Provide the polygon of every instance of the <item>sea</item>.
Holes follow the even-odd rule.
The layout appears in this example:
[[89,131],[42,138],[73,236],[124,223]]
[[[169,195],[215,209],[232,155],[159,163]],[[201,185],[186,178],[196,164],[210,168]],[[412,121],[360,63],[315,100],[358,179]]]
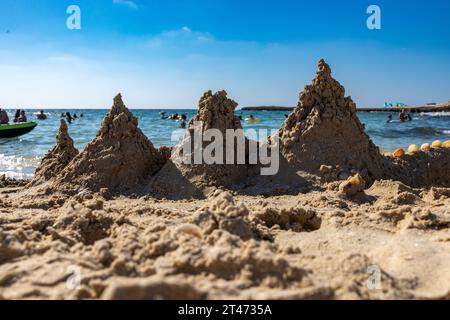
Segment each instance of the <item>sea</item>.
[[[103,118],[109,110],[105,109],[85,109],[53,109],[44,111],[49,119],[41,121],[35,119],[38,110],[26,110],[29,121],[34,121],[39,124],[32,132],[20,137],[11,139],[0,139],[0,174],[11,178],[22,179],[32,178],[36,169],[42,158],[55,144],[55,139],[59,126],[61,114],[68,112],[84,116],[72,122],[69,126],[69,132],[74,141],[77,148],[81,150],[95,137]],[[432,113],[417,115],[413,115],[413,121],[402,123],[398,121],[387,123],[387,113],[368,113],[358,112],[358,116],[366,128],[366,132],[379,147],[384,150],[394,150],[398,148],[407,148],[412,144],[430,143],[436,140],[446,141],[450,139],[450,113]],[[156,147],[175,145],[183,134],[183,130],[178,122],[161,118],[161,112],[166,112],[167,116],[175,113],[186,114],[189,120],[196,114],[196,110],[191,109],[167,110],[162,109],[140,110],[135,109],[131,111],[139,119],[139,126]],[[257,123],[243,123],[244,130],[251,133],[250,129],[265,129],[270,134],[271,130],[278,130],[285,119],[286,112],[278,111],[241,111],[237,110],[235,114],[240,115],[245,119],[251,115],[258,119]],[[15,110],[7,110],[11,119]]]

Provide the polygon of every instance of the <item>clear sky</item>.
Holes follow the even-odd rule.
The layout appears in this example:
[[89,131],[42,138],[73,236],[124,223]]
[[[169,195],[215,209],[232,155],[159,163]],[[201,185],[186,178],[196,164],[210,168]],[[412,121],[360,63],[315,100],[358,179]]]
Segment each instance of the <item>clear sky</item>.
[[[313,77],[318,59],[324,57],[331,66],[335,77],[343,84],[359,106],[381,106],[385,101],[415,104],[450,101],[450,30],[448,26],[449,0],[371,0],[325,0],[319,1],[263,0],[16,0],[0,0],[0,107],[109,107],[115,94],[121,91],[128,106],[135,108],[195,108],[203,91],[225,89],[241,106],[256,105],[295,105],[300,91]],[[381,8],[381,30],[369,30],[366,25],[367,9],[373,3]],[[72,4],[81,8],[81,30],[70,30],[66,27],[67,9]]]

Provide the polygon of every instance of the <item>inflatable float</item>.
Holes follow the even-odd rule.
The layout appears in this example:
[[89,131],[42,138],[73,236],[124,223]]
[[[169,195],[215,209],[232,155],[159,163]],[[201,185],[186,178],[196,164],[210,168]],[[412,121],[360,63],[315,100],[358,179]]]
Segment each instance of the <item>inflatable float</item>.
[[37,126],[37,123],[33,122],[28,122],[30,123],[21,123],[10,125],[0,125],[0,139],[11,138],[13,138],[21,136],[30,132]]

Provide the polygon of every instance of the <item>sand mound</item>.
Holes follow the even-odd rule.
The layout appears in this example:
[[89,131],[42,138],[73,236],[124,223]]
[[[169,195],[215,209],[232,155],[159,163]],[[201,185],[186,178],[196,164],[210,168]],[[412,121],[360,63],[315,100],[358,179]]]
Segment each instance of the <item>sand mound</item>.
[[407,192],[410,193],[418,194],[419,191],[407,186],[404,184],[400,182],[381,180],[380,181],[376,181],[368,190],[371,194],[376,194],[377,196],[381,196],[390,197],[399,195],[399,194]]
[[383,174],[388,176],[389,178],[401,181],[409,186],[417,188],[434,186],[435,187],[450,187],[450,150],[442,148],[440,149],[433,149],[427,152],[420,152],[410,155],[405,155],[400,158],[395,158],[391,160],[394,164],[393,170],[385,171]]
[[298,105],[282,126],[279,133],[280,137],[281,152],[291,165],[311,173],[319,173],[321,166],[331,166],[330,171],[335,171],[335,176],[330,179],[337,179],[341,173],[345,173],[347,177],[353,172],[359,172],[366,177],[376,176],[378,172],[377,163],[381,157],[379,150],[365,133],[364,128],[356,114],[356,105],[350,97],[345,97],[345,88],[331,76],[331,69],[324,60],[320,60],[316,75],[311,85],[307,85],[301,94]]
[[209,204],[197,211],[190,220],[191,224],[182,226],[178,229],[201,239],[210,235],[217,230],[225,231],[245,241],[252,240],[266,240],[272,242],[279,230],[289,230],[295,232],[309,232],[317,230],[321,227],[322,222],[316,211],[303,208],[299,206],[275,208],[262,203],[250,210],[242,203],[238,204],[230,193],[217,190],[208,200]]
[[66,122],[62,118],[60,126],[56,139],[56,144],[53,149],[51,149],[43,159],[40,165],[37,169],[34,177],[30,184],[31,187],[45,182],[58,175],[79,153],[75,147],[72,139],[69,134]]
[[401,233],[413,229],[420,230],[437,231],[442,230],[447,231],[450,226],[450,218],[448,210],[444,208],[432,208],[426,207],[427,203],[424,199],[409,193],[401,193],[400,195],[390,198],[383,198],[378,200],[374,206],[376,209],[373,214],[366,218],[377,222],[385,228],[389,226],[393,227],[392,231]]
[[[236,143],[234,149],[234,155],[235,159],[234,164],[226,164],[226,144],[234,142],[226,140],[226,129],[238,130],[242,129],[240,119],[233,113],[238,104],[234,101],[228,98],[226,91],[221,91],[214,93],[208,91],[201,98],[199,104],[199,109],[197,114],[190,123],[185,137],[181,143],[174,148],[172,158],[158,174],[152,185],[153,192],[157,193],[160,196],[172,198],[175,197],[198,197],[208,193],[210,188],[213,189],[217,187],[231,187],[244,181],[248,174],[249,165],[236,162],[237,157]],[[221,132],[224,138],[223,149],[223,156],[220,163],[215,162],[211,164],[207,164],[204,159],[201,164],[196,164],[195,158],[199,156],[199,152],[204,153],[216,141],[202,141],[201,148],[195,148],[195,131],[196,125],[201,128],[204,134],[206,130],[215,129]],[[244,162],[248,164],[247,145],[248,142],[243,135],[239,138],[245,145],[245,157]],[[191,152],[187,154],[183,152],[183,146],[191,145]],[[173,184],[178,186],[176,191],[173,190]],[[183,157],[189,161],[180,161]],[[168,185],[169,177],[171,182]]]
[[252,219],[257,225],[262,224],[270,228],[277,227],[282,230],[290,230],[294,232],[308,232],[320,229],[321,223],[321,219],[314,210],[308,210],[298,206],[296,207],[280,208],[268,207],[257,210],[252,214]]
[[276,245],[265,242],[258,242],[254,240],[243,242],[240,238],[222,230],[216,230],[202,242],[196,238],[191,238],[189,242],[185,240],[177,249],[161,257],[159,263],[168,267],[167,274],[176,274],[195,275],[206,274],[218,280],[235,281],[244,287],[252,287],[259,286],[284,288],[288,286],[299,287],[307,272],[301,268],[294,267],[279,253]]
[[22,187],[28,184],[29,182],[29,180],[17,180],[6,177],[6,175],[0,175],[0,188]]
[[210,235],[213,231],[218,229],[225,230],[232,234],[239,236],[242,240],[247,240],[254,237],[254,235],[248,219],[249,211],[243,204],[237,205],[229,192],[223,192],[217,191],[210,200],[211,200],[211,204],[203,208],[196,213],[192,221],[195,224],[201,227],[204,235]]
[[164,162],[163,158],[138,127],[138,121],[125,106],[119,93],[114,99],[114,103],[111,110],[104,119],[96,137],[85,149],[58,177],[55,185],[58,189],[61,182],[70,188],[71,185],[77,189],[88,189],[95,192],[105,188],[112,193],[127,191],[149,176],[158,171]]
[[[62,208],[62,214],[54,220],[52,226],[47,228],[53,238],[57,238],[70,245],[71,245],[81,242],[87,245],[92,244],[104,238],[108,235],[109,228],[115,221],[106,213],[102,211],[102,201],[97,202],[95,201],[87,205],[82,205],[75,202],[71,201]],[[101,210],[92,210],[96,208]]]

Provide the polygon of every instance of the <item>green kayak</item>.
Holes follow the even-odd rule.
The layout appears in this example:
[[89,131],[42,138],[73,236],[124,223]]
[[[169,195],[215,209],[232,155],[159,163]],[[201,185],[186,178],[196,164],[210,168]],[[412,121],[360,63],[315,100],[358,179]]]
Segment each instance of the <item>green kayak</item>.
[[37,125],[38,124],[34,122],[31,122],[27,123],[21,123],[10,125],[0,125],[0,139],[10,138],[14,138],[28,133],[32,131]]

